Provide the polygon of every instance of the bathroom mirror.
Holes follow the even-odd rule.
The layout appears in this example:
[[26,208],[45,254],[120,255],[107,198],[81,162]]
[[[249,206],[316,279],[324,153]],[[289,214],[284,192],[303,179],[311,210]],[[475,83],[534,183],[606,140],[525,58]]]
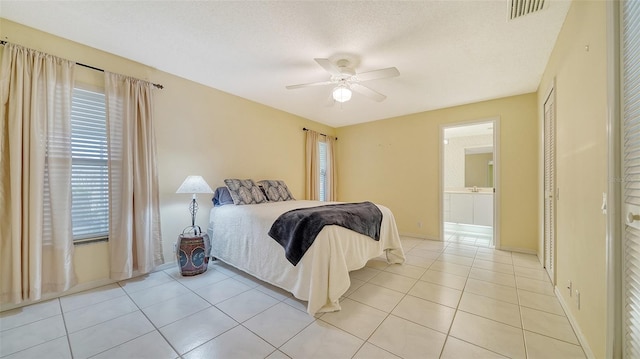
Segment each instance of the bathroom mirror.
[[492,147],[475,147],[473,148],[465,148],[465,187],[478,187],[491,188],[494,186],[493,181],[493,151]]

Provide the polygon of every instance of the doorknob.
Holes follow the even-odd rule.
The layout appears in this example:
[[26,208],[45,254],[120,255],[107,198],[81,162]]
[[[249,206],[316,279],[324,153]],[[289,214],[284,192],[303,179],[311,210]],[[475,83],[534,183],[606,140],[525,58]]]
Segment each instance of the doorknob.
[[640,231],[640,206],[633,204],[629,203],[625,203],[623,211],[626,215],[623,214],[627,226],[632,227]]

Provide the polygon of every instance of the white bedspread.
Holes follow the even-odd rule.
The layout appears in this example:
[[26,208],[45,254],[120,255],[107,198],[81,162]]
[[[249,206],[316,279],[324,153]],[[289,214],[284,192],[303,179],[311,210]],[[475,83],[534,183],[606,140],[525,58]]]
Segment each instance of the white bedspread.
[[292,209],[319,206],[331,202],[305,201],[286,201],[249,205],[229,205],[214,207],[211,211],[208,232],[211,239],[211,255],[264,281],[289,291],[297,298],[308,302],[307,312],[311,315],[320,312],[340,310],[339,299],[350,287],[349,271],[363,268],[368,260],[385,253],[388,263],[404,263],[404,255],[394,217],[388,208],[377,204],[383,214],[380,241],[376,241],[369,237],[339,226],[325,226],[297,266],[293,266],[286,258],[283,247],[268,235],[268,231],[279,215]]

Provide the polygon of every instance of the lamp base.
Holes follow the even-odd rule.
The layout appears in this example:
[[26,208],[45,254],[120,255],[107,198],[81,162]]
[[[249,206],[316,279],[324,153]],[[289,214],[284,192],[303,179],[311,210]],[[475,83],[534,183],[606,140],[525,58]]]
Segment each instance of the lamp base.
[[191,215],[192,219],[192,227],[195,227],[195,220],[198,209],[198,205],[194,194],[189,206],[189,211]]

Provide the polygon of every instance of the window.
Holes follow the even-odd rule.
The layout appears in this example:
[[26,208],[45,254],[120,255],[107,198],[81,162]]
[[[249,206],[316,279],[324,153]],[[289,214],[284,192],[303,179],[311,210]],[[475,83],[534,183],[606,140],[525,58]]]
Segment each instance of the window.
[[319,142],[319,160],[320,168],[319,175],[320,177],[319,182],[320,186],[319,191],[319,201],[327,201],[326,195],[327,181],[327,146],[326,142]]
[[106,122],[105,94],[86,90],[74,87],[71,112],[71,131],[72,165],[71,183],[72,195],[72,216],[73,236],[75,241],[104,238],[108,237],[109,227],[108,166],[108,156]]

